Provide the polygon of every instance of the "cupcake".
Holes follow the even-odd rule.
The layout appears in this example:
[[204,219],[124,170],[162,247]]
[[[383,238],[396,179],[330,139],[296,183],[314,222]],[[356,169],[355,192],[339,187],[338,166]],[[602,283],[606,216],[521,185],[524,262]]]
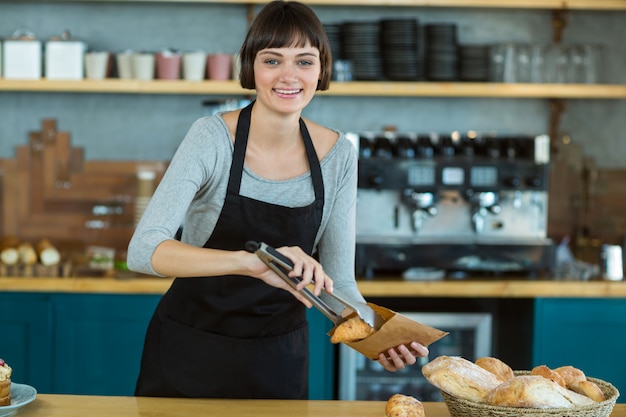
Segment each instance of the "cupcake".
[[11,379],[10,379],[12,371],[11,366],[10,368],[3,359],[0,359],[0,406],[6,406],[10,405],[11,401]]

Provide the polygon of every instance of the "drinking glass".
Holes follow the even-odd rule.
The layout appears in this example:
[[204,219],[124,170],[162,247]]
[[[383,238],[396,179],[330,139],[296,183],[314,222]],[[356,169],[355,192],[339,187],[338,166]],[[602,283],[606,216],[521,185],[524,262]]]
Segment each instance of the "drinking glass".
[[515,47],[515,77],[514,82],[521,83],[529,83],[531,80],[531,50],[530,45],[524,44],[517,44]]
[[548,47],[546,56],[545,77],[546,82],[551,83],[564,83],[566,79],[566,73],[568,62],[568,57],[566,48],[559,44],[550,44]]
[[567,47],[567,55],[568,63],[566,73],[566,77],[565,82],[570,83],[582,83],[584,78],[583,55],[583,48],[579,45],[572,45]]
[[601,73],[603,54],[603,49],[602,45],[596,44],[585,44],[581,46],[582,52],[583,68],[582,73],[582,82],[589,84],[602,83],[602,73]]
[[530,82],[535,83],[542,83],[546,81],[545,79],[546,51],[546,45],[542,44],[534,44],[530,46]]
[[511,43],[507,43],[503,44],[494,44],[490,49],[489,76],[489,80],[493,82],[499,82],[510,83],[515,82],[516,78],[515,45]]

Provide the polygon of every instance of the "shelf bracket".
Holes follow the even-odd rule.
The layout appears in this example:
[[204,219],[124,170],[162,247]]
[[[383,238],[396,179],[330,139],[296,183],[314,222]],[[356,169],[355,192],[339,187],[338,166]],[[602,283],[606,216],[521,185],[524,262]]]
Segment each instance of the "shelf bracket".
[[563,99],[550,99],[549,102],[550,115],[549,126],[549,130],[550,144],[551,154],[553,155],[557,152],[558,148],[558,141],[560,126],[561,116],[565,111],[567,107],[567,102]]
[[247,12],[246,19],[248,28],[250,27],[254,19],[256,14],[255,11],[255,4],[249,3],[247,6]]
[[564,29],[567,25],[568,21],[568,11],[565,9],[557,9],[552,11],[553,42],[560,43],[562,39]]

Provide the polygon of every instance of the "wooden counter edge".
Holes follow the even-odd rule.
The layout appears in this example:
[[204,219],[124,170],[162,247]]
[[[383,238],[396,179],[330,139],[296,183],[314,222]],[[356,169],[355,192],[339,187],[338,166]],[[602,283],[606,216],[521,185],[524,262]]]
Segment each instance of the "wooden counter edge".
[[[578,298],[626,298],[626,282],[592,281],[495,280],[413,281],[391,280],[357,280],[359,288],[365,297],[394,297],[399,298],[416,297],[503,298],[567,297]],[[149,294],[162,294],[171,286],[172,278],[91,278],[87,277],[75,278],[25,277],[0,277],[0,292],[37,292],[70,293]]]
[[[123,415],[128,417],[171,416],[183,416],[188,417],[214,415],[238,417],[277,417],[297,415],[301,417],[381,417],[385,415],[385,401],[293,400],[236,400],[124,397],[91,396],[40,394],[34,401],[19,410],[20,417],[82,417],[86,415],[93,417],[102,417],[114,415]],[[451,417],[444,402],[423,402],[425,412],[428,417]],[[616,404],[610,417],[624,416],[626,412],[626,404]]]

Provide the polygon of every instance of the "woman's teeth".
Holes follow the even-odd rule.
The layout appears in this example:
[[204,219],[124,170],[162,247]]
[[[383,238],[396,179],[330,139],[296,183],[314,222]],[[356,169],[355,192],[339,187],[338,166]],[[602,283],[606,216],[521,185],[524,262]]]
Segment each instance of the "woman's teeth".
[[296,94],[300,92],[300,90],[287,90],[275,89],[276,92],[280,94],[285,94],[287,95],[292,94]]

